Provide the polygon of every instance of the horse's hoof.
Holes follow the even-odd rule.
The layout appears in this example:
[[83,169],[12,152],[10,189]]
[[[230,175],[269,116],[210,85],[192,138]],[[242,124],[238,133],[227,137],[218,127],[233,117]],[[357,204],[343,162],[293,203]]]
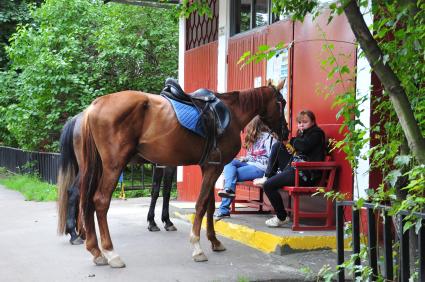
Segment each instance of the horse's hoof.
[[201,262],[208,261],[208,259],[204,253],[202,251],[201,253],[194,255],[193,256],[193,260],[196,262]]
[[149,225],[148,228],[149,231],[154,232],[160,231],[160,228],[156,225]]
[[219,244],[212,244],[212,250],[216,252],[218,252],[225,251],[226,249],[222,243],[220,241]]
[[79,236],[78,236],[74,239],[71,238],[70,240],[70,244],[73,245],[80,245],[84,243],[84,240]]
[[166,224],[164,227],[166,231],[177,231],[177,228],[172,224],[168,226]]
[[93,261],[97,266],[108,265],[108,263],[107,259],[103,256],[97,256],[99,257],[95,257],[93,260]]
[[124,268],[126,266],[124,262],[123,262],[119,256],[117,256],[108,261],[109,265],[113,268]]

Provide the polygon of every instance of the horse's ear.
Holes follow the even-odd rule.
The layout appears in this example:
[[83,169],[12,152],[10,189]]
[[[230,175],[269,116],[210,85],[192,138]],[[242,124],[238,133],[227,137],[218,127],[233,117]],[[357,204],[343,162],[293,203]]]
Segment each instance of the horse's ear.
[[270,77],[267,81],[267,86],[272,86],[273,84],[273,82],[271,78]]
[[287,78],[285,78],[281,80],[276,87],[279,92],[282,88],[283,89],[286,79]]

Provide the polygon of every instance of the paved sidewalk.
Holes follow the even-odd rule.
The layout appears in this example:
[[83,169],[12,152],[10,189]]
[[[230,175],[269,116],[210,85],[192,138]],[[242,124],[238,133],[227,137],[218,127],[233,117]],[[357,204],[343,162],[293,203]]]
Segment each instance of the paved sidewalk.
[[[172,219],[178,229],[178,232],[165,232],[161,225],[161,231],[153,233],[147,231],[146,219],[149,202],[149,198],[140,198],[125,200],[113,200],[108,216],[108,220],[115,249],[122,257],[128,266],[123,269],[113,269],[108,266],[98,267],[91,262],[91,256],[83,246],[70,246],[67,237],[57,237],[56,232],[56,204],[52,202],[42,203],[25,201],[19,193],[5,189],[0,186],[0,249],[2,256],[0,263],[0,281],[7,281],[210,281],[305,281],[305,274],[301,269],[310,269],[316,273],[324,263],[335,261],[335,254],[329,251],[298,252],[282,256],[263,252],[222,236],[218,236],[228,250],[218,253],[212,252],[203,230],[201,236],[201,244],[210,261],[203,263],[196,263],[192,261],[189,239],[191,225],[186,221],[176,217]],[[157,222],[160,222],[161,198],[156,211]],[[185,209],[173,208],[174,212],[182,214]]]
[[[117,251],[128,265],[123,269],[112,269],[108,266],[96,267],[91,261],[91,255],[81,246],[70,246],[67,237],[57,237],[56,232],[56,205],[52,202],[44,203],[28,202],[18,193],[0,187],[0,248],[2,256],[0,263],[0,281],[174,281],[236,281],[240,278],[259,281],[264,280],[279,279],[283,281],[302,281],[303,276],[297,268],[286,266],[282,257],[268,255],[223,237],[220,238],[227,248],[227,252],[217,253],[212,252],[203,231],[201,241],[209,261],[205,263],[196,263],[192,261],[189,241],[190,223],[177,219],[173,219],[178,229],[178,232],[162,232],[150,233],[147,229],[146,217],[148,209],[149,199],[113,200],[108,217],[111,233]],[[158,204],[157,217],[159,219],[160,207]]]

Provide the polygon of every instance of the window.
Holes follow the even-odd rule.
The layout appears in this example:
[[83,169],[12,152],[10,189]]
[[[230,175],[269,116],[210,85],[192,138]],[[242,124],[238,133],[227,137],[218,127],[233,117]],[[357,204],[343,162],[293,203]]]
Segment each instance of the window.
[[269,13],[271,5],[271,0],[233,0],[231,8],[231,17],[232,21],[231,26],[231,35],[233,35],[250,30],[251,29],[269,24]]

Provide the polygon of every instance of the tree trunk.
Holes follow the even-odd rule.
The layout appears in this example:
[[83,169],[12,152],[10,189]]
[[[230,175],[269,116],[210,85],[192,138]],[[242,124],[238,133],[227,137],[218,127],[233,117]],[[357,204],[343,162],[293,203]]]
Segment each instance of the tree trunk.
[[347,4],[344,9],[345,14],[350,24],[352,30],[364,53],[372,68],[380,80],[385,89],[388,93],[392,104],[398,117],[403,131],[408,142],[409,147],[417,161],[422,164],[425,164],[425,141],[412,111],[410,103],[404,90],[398,78],[388,64],[384,64],[383,59],[383,54],[376,41],[373,37],[365,22],[358,6],[355,0],[351,0]]

